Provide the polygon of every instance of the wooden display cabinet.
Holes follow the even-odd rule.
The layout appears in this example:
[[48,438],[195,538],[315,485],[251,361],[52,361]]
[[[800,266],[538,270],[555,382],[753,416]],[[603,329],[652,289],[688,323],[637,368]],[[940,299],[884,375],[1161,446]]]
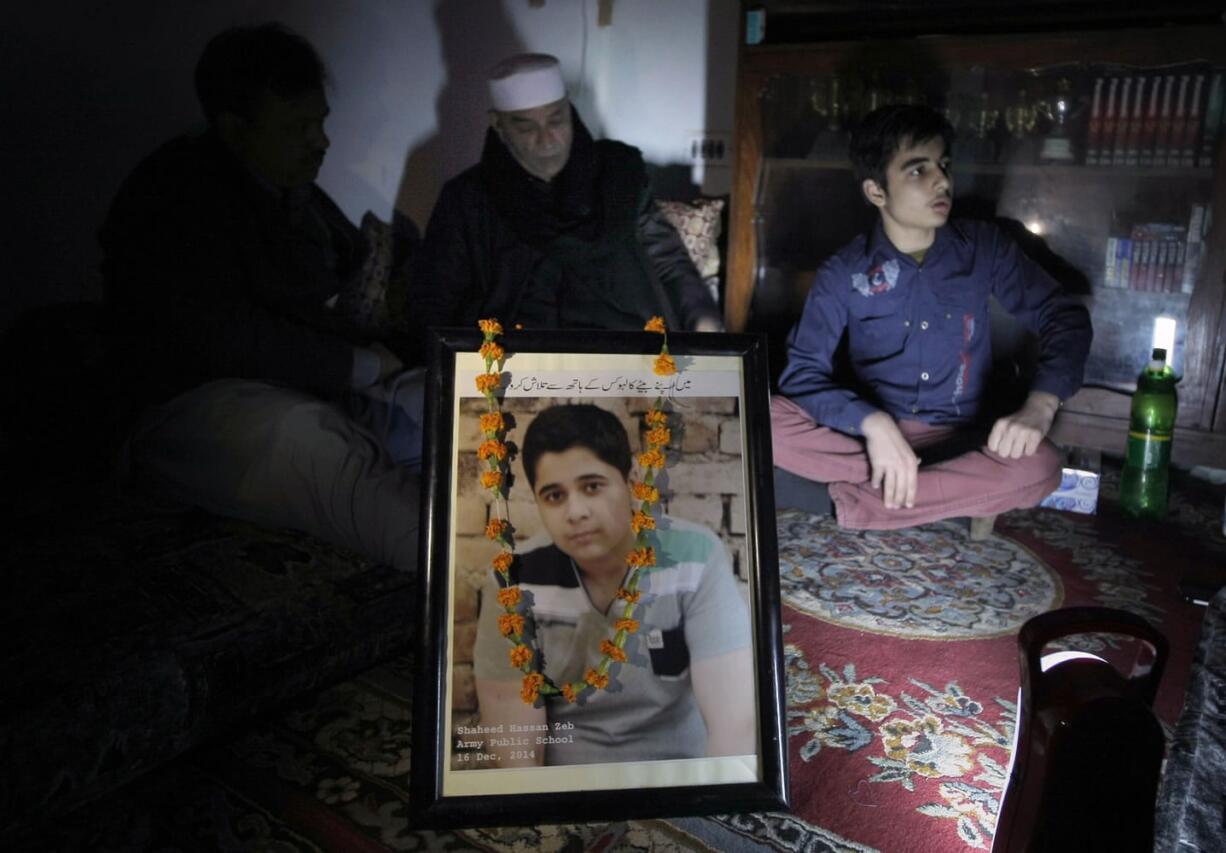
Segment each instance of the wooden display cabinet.
[[[774,373],[782,368],[783,338],[798,314],[818,263],[874,221],[875,211],[862,200],[846,158],[847,129],[872,106],[901,100],[928,103],[946,113],[958,132],[954,152],[955,216],[995,219],[1090,309],[1096,331],[1082,391],[1064,405],[1052,433],[1056,442],[1122,453],[1134,379],[1149,357],[1155,317],[1175,320],[1174,368],[1181,376],[1174,460],[1226,468],[1226,132],[1222,119],[1226,69],[1226,28],[1219,24],[1044,33],[987,33],[742,46],[738,72],[737,131],[725,304],[728,329],[765,331],[771,336]],[[994,346],[1024,355],[1028,338],[1004,314],[993,318]]]

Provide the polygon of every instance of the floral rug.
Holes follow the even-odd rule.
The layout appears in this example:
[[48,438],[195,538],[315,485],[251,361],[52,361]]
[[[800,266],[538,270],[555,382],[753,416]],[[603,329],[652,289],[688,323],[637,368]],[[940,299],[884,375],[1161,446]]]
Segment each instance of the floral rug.
[[[1203,609],[1184,602],[1175,590],[1181,566],[1191,559],[1226,566],[1226,543],[1221,534],[1222,495],[1195,485],[1174,495],[1171,518],[1160,534],[1115,515],[1113,485],[1108,477],[1097,517],[1040,509],[1002,515],[991,538],[970,542],[964,525],[951,521],[898,532],[843,532],[828,519],[787,511],[778,518],[787,690],[792,813],[430,832],[413,831],[406,822],[412,681],[410,661],[404,657],[330,689],[212,749],[199,750],[67,821],[42,840],[47,849],[333,851],[440,850],[527,851],[966,851],[988,850],[1009,762],[1018,687],[1016,631],[1028,617],[1055,607],[1090,604],[1122,608],[1149,618],[1168,638],[1172,650],[1155,709],[1168,728],[1178,716]],[[1075,645],[1109,654],[1109,638],[1085,634]]]

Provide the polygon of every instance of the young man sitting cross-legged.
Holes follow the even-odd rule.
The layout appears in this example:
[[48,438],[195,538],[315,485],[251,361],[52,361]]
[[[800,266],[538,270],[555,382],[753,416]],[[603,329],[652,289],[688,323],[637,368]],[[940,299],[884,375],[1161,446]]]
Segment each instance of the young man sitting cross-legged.
[[[1079,389],[1092,335],[1088,313],[996,226],[980,222],[952,222],[951,126],[939,113],[925,106],[891,105],[870,113],[853,135],[849,153],[866,200],[878,209],[879,219],[870,233],[858,237],[822,264],[788,344],[788,360],[771,405],[774,465],[795,476],[827,484],[840,526],[861,529],[897,529],[956,516],[991,517],[1006,510],[1037,505],[1060,481],[1060,457],[1047,436],[1060,403]],[[989,316],[991,296],[1039,339],[1038,366],[1024,403],[1017,410],[989,422],[984,406],[992,357]]]

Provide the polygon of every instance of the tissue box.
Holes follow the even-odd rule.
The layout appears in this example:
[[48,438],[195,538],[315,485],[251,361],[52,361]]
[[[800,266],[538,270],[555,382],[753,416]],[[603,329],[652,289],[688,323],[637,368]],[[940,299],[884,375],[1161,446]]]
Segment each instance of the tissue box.
[[1074,448],[1067,453],[1059,487],[1040,502],[1039,506],[1093,515],[1096,511],[1101,475],[1101,455],[1099,451],[1080,448]]

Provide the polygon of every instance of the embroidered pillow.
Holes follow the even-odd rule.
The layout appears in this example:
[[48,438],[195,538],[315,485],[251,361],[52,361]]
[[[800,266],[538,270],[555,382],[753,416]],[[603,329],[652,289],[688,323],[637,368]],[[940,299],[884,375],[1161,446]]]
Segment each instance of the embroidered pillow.
[[355,326],[376,337],[384,336],[403,323],[407,280],[407,266],[399,256],[397,241],[408,242],[409,249],[415,244],[417,237],[415,228],[405,222],[386,223],[372,212],[368,210],[361,219],[360,228],[368,250],[361,269],[352,279],[347,290],[341,294],[337,308]]
[[705,279],[720,275],[720,260],[718,242],[721,232],[721,214],[726,200],[703,198],[691,202],[657,201],[658,206],[679,234],[701,276]]

